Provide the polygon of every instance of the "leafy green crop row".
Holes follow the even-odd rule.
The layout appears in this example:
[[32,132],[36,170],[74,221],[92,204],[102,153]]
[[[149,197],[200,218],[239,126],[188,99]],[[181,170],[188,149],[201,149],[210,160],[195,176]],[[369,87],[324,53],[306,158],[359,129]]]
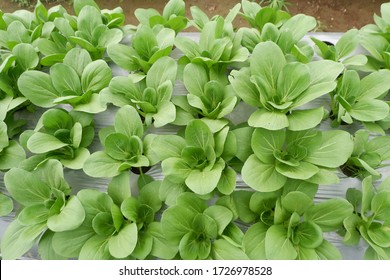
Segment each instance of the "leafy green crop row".
[[[4,172],[5,194],[0,194],[0,215],[13,217],[1,240],[1,254],[4,259],[19,259],[37,244],[39,258],[47,259],[342,259],[342,252],[326,238],[333,232],[347,247],[365,243],[364,257],[368,259],[390,259],[390,179],[381,177],[390,158],[389,120],[390,58],[389,53],[390,2],[381,6],[381,16],[374,15],[375,24],[348,31],[334,44],[315,38],[316,19],[302,14],[292,16],[274,5],[264,6],[245,0],[233,7],[225,18],[217,15],[210,18],[197,7],[191,7],[191,18],[185,17],[185,1],[170,0],[161,14],[153,9],[136,9],[139,26],[126,25],[122,9],[101,10],[93,0],[74,0],[74,16],[59,5],[47,10],[39,1],[33,13],[23,10],[0,14],[0,170]],[[349,188],[344,198],[317,199],[318,190],[339,182],[342,176],[356,177],[362,188]],[[90,180],[103,177],[109,181],[105,190],[69,185],[65,177],[72,170]],[[199,30],[199,41],[181,32],[191,25]],[[236,29],[232,24],[237,16],[243,17],[251,27]],[[109,112],[112,123],[99,128],[98,117]],[[181,54],[177,60],[172,53]],[[182,86],[186,92],[175,90]]]

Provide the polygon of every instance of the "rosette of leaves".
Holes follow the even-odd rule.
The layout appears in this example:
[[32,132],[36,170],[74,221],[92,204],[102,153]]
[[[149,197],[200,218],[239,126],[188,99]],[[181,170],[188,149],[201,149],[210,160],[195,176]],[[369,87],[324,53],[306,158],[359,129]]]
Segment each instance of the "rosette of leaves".
[[360,41],[359,31],[356,29],[350,29],[341,36],[335,44],[329,42],[325,42],[313,37],[310,39],[315,43],[316,47],[316,53],[320,56],[325,59],[334,61],[338,61],[342,63],[347,67],[354,66],[364,66],[367,62],[367,57],[362,54],[354,54],[359,45]]
[[242,172],[242,177],[245,183],[252,188],[258,191],[265,192],[270,192],[282,188],[289,178],[320,184],[329,184],[338,182],[338,178],[335,173],[335,169],[344,164],[351,155],[353,148],[353,141],[351,135],[347,132],[339,130],[327,131],[309,130],[296,132],[287,130],[271,131],[259,128],[254,131],[251,141],[251,144],[254,154],[250,155],[243,165]]
[[209,21],[203,26],[198,43],[191,39],[186,37],[175,37],[175,46],[183,52],[184,56],[179,60],[180,64],[187,64],[191,62],[196,63],[203,63],[209,68],[213,68],[222,73],[226,66],[235,63],[240,63],[245,62],[248,58],[249,52],[246,48],[241,46],[241,36],[234,32],[231,23],[226,21],[221,17],[219,17],[215,20]]
[[12,13],[4,13],[0,11],[0,47],[11,50],[18,44],[23,43],[32,44],[37,39],[41,37],[48,36],[53,29],[52,22],[56,17],[60,17],[67,11],[62,7],[58,6],[54,7],[47,11],[40,1],[38,1],[33,12],[26,10],[18,10]]
[[118,43],[123,39],[123,34],[122,30],[116,27],[111,28],[104,23],[103,20],[100,9],[98,7],[87,4],[81,8],[77,15],[77,28],[73,35],[69,36],[68,39],[72,42],[87,50],[90,54],[93,59],[98,59],[102,58],[109,44]]
[[364,178],[370,176],[375,179],[379,179],[381,177],[381,173],[377,169],[387,166],[386,161],[390,159],[390,136],[377,136],[370,139],[370,133],[365,130],[360,130],[355,133],[354,142],[354,148],[351,156],[345,164],[341,168],[344,173],[349,176],[354,177]]
[[378,70],[384,68],[390,69],[390,51],[389,34],[390,18],[389,14],[390,8],[390,3],[383,3],[380,8],[381,16],[375,15],[373,19],[375,24],[369,24],[361,28],[360,33],[360,42],[363,47],[369,52],[370,56],[367,56],[368,60],[367,71],[373,71]]
[[285,21],[292,17],[289,13],[278,8],[267,6],[262,6],[258,3],[251,1],[246,0],[242,0],[242,10],[243,10],[240,14],[250,25],[253,28],[255,28],[261,31],[266,23],[272,23],[279,27],[282,26]]
[[112,76],[112,70],[104,60],[97,60],[93,61],[86,50],[76,48],[69,51],[65,57],[63,63],[58,63],[50,67],[50,73],[45,73],[40,71],[32,70],[24,72],[20,77],[18,81],[18,86],[21,93],[26,97],[35,105],[46,108],[52,107],[58,104],[68,104],[72,106],[74,110],[90,113],[97,113],[106,110],[106,105],[100,99],[99,92],[110,84]]
[[[101,15],[103,22],[107,27],[111,28],[116,27],[120,27],[124,24],[125,20],[125,16],[124,16],[122,8],[118,7],[112,10],[104,9],[101,10]],[[97,4],[94,0],[74,0],[73,5],[74,11],[76,15],[79,15],[82,9],[86,6],[92,6],[99,10],[100,10],[99,6]]]
[[196,194],[190,193],[184,193],[178,197],[175,205],[170,207],[163,212],[161,220],[161,226],[165,237],[168,243],[174,245],[179,254],[181,259],[191,260],[220,259],[238,259],[243,260],[248,258],[241,248],[243,233],[237,226],[232,223],[233,219],[233,214],[228,208],[218,205],[207,206],[207,201],[200,199]]
[[312,47],[306,42],[302,40],[306,34],[317,26],[317,21],[313,17],[301,14],[292,16],[288,13],[279,9],[270,7],[261,7],[259,4],[247,1],[242,2],[243,11],[242,15],[248,22],[251,26],[251,28],[242,28],[237,32],[242,33],[242,45],[252,52],[258,43],[268,41],[272,41],[279,45],[290,61],[299,61],[304,63],[308,63],[312,60],[314,52]]
[[36,155],[29,158],[26,163],[28,165],[38,165],[49,159],[57,159],[66,167],[72,169],[81,169],[90,154],[87,148],[92,143],[95,134],[94,129],[93,116],[85,113],[73,111],[69,112],[63,109],[58,108],[54,108],[48,110],[43,114],[34,130],[27,130],[22,133],[20,137],[20,142],[27,150]]
[[162,161],[162,170],[165,177],[162,185],[168,182],[172,183],[172,187],[176,185],[180,185],[185,186],[195,193],[202,195],[210,195],[216,188],[220,193],[229,194],[234,190],[236,181],[236,172],[226,164],[234,155],[236,148],[235,138],[227,126],[219,132],[213,135],[209,127],[201,120],[192,120],[187,125],[184,138],[176,135],[158,135],[152,138],[148,152],[157,162]]
[[331,61],[315,61],[305,64],[297,62],[287,62],[282,50],[273,42],[264,42],[258,44],[254,50],[250,60],[250,67],[244,67],[239,70],[233,70],[229,78],[232,85],[238,96],[246,103],[257,108],[255,112],[251,114],[248,120],[248,124],[253,127],[259,127],[271,130],[279,130],[285,128],[295,131],[309,129],[318,125],[322,120],[324,116],[324,111],[323,107],[319,107],[310,109],[296,109],[319,97],[334,90],[336,86],[336,79],[343,69],[343,64]]
[[114,122],[114,126],[105,128],[99,132],[99,136],[101,143],[104,147],[104,151],[98,151],[92,154],[85,162],[83,169],[86,174],[92,177],[114,177],[119,175],[123,172],[130,170],[137,171],[143,167],[150,167],[150,160],[144,155],[144,144],[143,140],[144,132],[144,127],[140,117],[135,109],[131,106],[127,105],[118,110],[115,116]]
[[267,193],[257,192],[251,196],[249,204],[250,210],[258,215],[258,220],[247,230],[243,239],[243,244],[244,252],[252,259],[287,260],[293,260],[298,259],[302,260],[341,259],[342,257],[338,249],[324,238],[324,233],[339,230],[342,226],[343,220],[352,214],[353,207],[347,200],[340,198],[333,198],[317,204],[313,204],[313,200],[316,188],[305,182],[290,181],[282,192],[279,191]]
[[74,229],[79,227],[83,222],[85,218],[85,211],[77,196],[71,195],[71,189],[64,179],[62,166],[60,162],[56,160],[48,160],[37,167],[34,171],[30,172],[19,168],[14,168],[7,172],[4,178],[5,185],[12,198],[17,201],[20,206],[20,210],[15,218],[7,228],[1,241],[2,259],[15,259],[20,257],[30,250],[38,241],[42,240],[42,234],[49,230],[53,232],[60,232]]
[[167,57],[162,57],[154,63],[144,79],[138,80],[130,76],[126,77],[120,76],[113,78],[109,85],[109,87],[104,93],[106,101],[112,103],[116,106],[121,107],[127,105],[132,105],[143,118],[146,125],[149,126],[153,123],[154,127],[161,127],[174,121],[176,117],[176,110],[174,105],[171,101],[172,92],[176,77],[177,71],[177,65],[174,59]]
[[376,121],[380,121],[386,118],[389,114],[389,105],[382,98],[386,95],[390,88],[390,83],[388,82],[390,78],[390,70],[383,69],[370,74],[361,79],[356,71],[352,70],[345,71],[339,81],[336,89],[331,94],[331,112],[330,116],[333,120],[332,124],[336,126],[342,123],[351,124],[356,120],[362,122],[366,125],[369,130],[371,127],[380,128],[380,126],[375,124]]
[[181,31],[187,27],[188,21],[185,15],[185,2],[182,0],[169,0],[164,8],[162,15],[155,9],[150,8],[148,9],[139,8],[135,10],[135,15],[139,22],[143,25],[148,26],[152,28],[156,26],[162,26],[174,30],[177,35]]
[[372,177],[370,176],[364,179],[362,183],[362,187],[361,191],[356,189],[348,189],[346,197],[354,207],[354,213],[345,219],[343,223],[345,228],[339,232],[344,236],[343,242],[347,245],[352,246],[357,245],[361,238],[367,243],[368,247],[365,252],[364,259],[373,259],[390,260],[390,181],[387,177],[378,187],[374,187],[372,183]]
[[128,175],[121,175],[123,180],[118,184],[108,186],[108,194],[90,189],[80,190],[77,195],[86,212],[86,218],[81,226],[73,230],[54,233],[51,239],[47,240],[49,244],[45,249],[50,250],[61,257],[92,260],[123,259],[143,259],[155,257],[165,259],[172,259],[176,253],[176,249],[170,247],[162,233],[160,224],[156,222],[156,214],[163,204],[158,198],[158,193],[160,182],[154,181],[140,187],[139,193],[137,197],[131,195],[128,179]]
[[112,44],[108,46],[107,51],[108,55],[115,64],[130,72],[135,72],[139,71],[146,74],[152,66],[156,62],[163,57],[169,56],[173,48],[175,36],[174,30],[167,28],[161,28],[157,26],[153,28],[148,27],[150,26],[140,25],[135,33],[131,38],[131,46],[120,44]]
[[192,6],[190,7],[190,11],[192,16],[192,20],[190,20],[191,25],[198,29],[200,31],[204,30],[205,25],[211,21],[216,21],[221,19],[224,20],[224,25],[225,23],[224,30],[225,34],[232,37],[234,34],[234,28],[232,24],[239,12],[241,8],[241,4],[237,3],[229,12],[227,16],[224,19],[222,16],[218,15],[212,16],[214,17],[209,18],[207,14],[200,9],[200,8],[196,6]]
[[51,33],[38,38],[34,44],[44,56],[42,58],[41,63],[46,66],[50,66],[58,62],[62,62],[67,52],[76,46],[80,46],[88,51],[93,59],[101,59],[108,45],[112,43],[118,43],[124,37],[121,27],[124,22],[124,16],[123,11],[120,7],[113,10],[100,10],[97,4],[93,1],[74,1],[74,8],[76,16],[71,16],[65,12],[60,16],[52,18],[49,11],[42,7],[39,14],[42,19],[51,19]]
[[213,80],[207,68],[199,64],[190,63],[184,68],[183,81],[188,93],[186,96],[174,96],[173,101],[177,107],[177,116],[175,124],[180,125],[185,125],[191,120],[198,117],[202,117],[205,122],[210,124],[210,127],[218,131],[229,123],[225,116],[231,113],[235,107],[238,101],[231,85],[228,85],[228,81],[226,77],[221,80]]

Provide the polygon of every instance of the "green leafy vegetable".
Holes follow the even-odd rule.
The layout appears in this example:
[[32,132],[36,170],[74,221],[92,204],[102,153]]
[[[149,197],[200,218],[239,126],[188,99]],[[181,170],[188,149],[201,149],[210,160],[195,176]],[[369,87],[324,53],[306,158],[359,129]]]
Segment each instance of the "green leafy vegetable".
[[285,57],[279,46],[272,42],[264,42],[257,45],[250,59],[250,68],[246,67],[232,71],[229,77],[231,84],[238,95],[243,101],[252,106],[259,108],[249,117],[248,124],[253,127],[259,127],[271,130],[279,130],[285,128],[296,131],[309,129],[314,127],[320,123],[324,116],[324,111],[322,107],[317,108],[296,110],[296,108],[301,106],[333,90],[336,86],[335,78],[342,72],[342,65],[331,61],[314,61],[307,64],[303,64],[298,62],[287,62]]
[[[88,146],[92,143],[95,133],[93,119],[92,115],[86,113],[73,111],[69,112],[63,109],[48,109],[41,117],[34,131],[30,130],[24,131],[20,138],[21,143],[31,152],[38,155],[35,157],[45,161],[49,159],[57,159],[65,166],[72,169],[81,169],[89,155]],[[37,161],[37,166],[41,163]]]

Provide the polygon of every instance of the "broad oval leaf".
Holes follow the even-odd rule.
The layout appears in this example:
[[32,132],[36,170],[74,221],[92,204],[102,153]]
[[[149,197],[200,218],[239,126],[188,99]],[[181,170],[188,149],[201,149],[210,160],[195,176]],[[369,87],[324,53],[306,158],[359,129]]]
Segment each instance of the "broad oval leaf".
[[5,216],[12,212],[12,211],[14,207],[13,202],[11,198],[0,193],[0,217],[3,216]]
[[2,259],[7,260],[16,259],[20,257],[31,249],[37,241],[39,237],[46,228],[46,223],[39,224],[27,226],[22,225],[18,220],[13,220],[10,224],[5,231],[4,235],[2,236],[1,245]]
[[98,151],[90,155],[88,159],[84,163],[83,169],[86,174],[92,177],[114,177],[120,174],[119,168],[120,168],[122,162],[112,158],[102,151]]
[[101,60],[97,60],[88,64],[85,68],[82,74],[81,78],[81,82],[84,92],[90,91],[94,93],[99,91],[108,86],[112,78],[112,71],[105,61]]
[[273,42],[269,41],[267,42],[263,42],[258,44],[253,51],[250,62],[251,75],[257,75],[261,77],[270,87],[275,89],[278,76],[281,71],[286,64],[286,60],[284,55],[280,47]]
[[333,131],[323,131],[322,133],[321,146],[310,152],[309,156],[304,159],[304,161],[317,165],[330,168],[336,168],[340,166],[345,163],[350,156],[352,152],[353,148],[353,141],[352,137],[348,132],[344,131],[335,130]]
[[29,138],[27,142],[27,146],[30,151],[34,153],[40,154],[45,153],[59,149],[70,145],[68,144],[63,142],[54,136],[52,135],[40,132],[36,132]]
[[32,45],[30,44],[29,44],[22,43],[17,45],[12,49],[12,53],[15,55],[16,59],[16,63],[24,70],[28,70],[33,69],[38,66],[39,60],[38,54],[37,53]]
[[294,237],[296,237],[299,241],[299,246],[301,246],[305,248],[314,249],[321,245],[323,241],[323,234],[321,229],[318,225],[313,222],[307,221],[309,222],[304,222],[299,225],[296,229],[294,233]]
[[287,117],[284,113],[276,111],[269,111],[266,109],[261,108],[253,113],[251,115],[248,120],[248,124],[253,127],[262,128],[275,131],[276,130],[280,130],[289,126],[288,118]]
[[52,107],[54,105],[53,100],[60,96],[60,95],[55,89],[52,84],[51,79],[49,75],[40,71],[32,70],[23,73],[18,80],[18,87],[22,94],[30,100],[34,104],[46,108]]
[[241,248],[235,246],[229,242],[223,239],[218,239],[214,241],[211,254],[215,260],[248,260],[249,258],[244,252]]
[[262,260],[266,259],[265,241],[266,233],[268,229],[268,227],[264,224],[260,222],[259,222],[251,226],[250,227],[246,232],[243,240],[243,244],[244,252],[248,255],[250,259],[257,260]]
[[285,176],[276,171],[274,164],[270,163],[265,163],[258,159],[255,155],[251,155],[245,162],[242,171],[242,177],[245,183],[252,188],[258,191],[265,192],[271,192],[282,188],[287,180]]
[[313,205],[313,200],[308,196],[304,193],[299,191],[293,191],[286,194],[286,196],[282,198],[282,206],[288,211],[292,213],[295,212],[299,214],[299,215],[303,215],[306,210]]
[[146,85],[155,89],[156,89],[162,84],[166,81],[171,81],[173,85],[174,83],[176,78],[177,72],[177,65],[174,59],[170,57],[163,57],[161,58],[155,62],[149,70],[146,77]]
[[103,236],[102,236],[97,235],[93,236],[85,242],[80,251],[78,259],[83,260],[108,260],[113,258],[110,254],[108,247],[108,242],[107,238]]
[[191,146],[199,147],[203,149],[207,149],[205,148],[210,145],[213,147],[214,145],[214,139],[212,134],[209,128],[205,123],[200,120],[194,120],[190,122],[186,128],[185,133],[185,138],[188,145]]
[[311,221],[315,223],[320,226],[323,231],[330,231],[338,229],[342,224],[344,219],[351,215],[353,210],[353,206],[346,200],[341,198],[333,198],[320,203],[315,205],[311,207],[305,212],[304,216],[306,221]]
[[83,222],[85,218],[85,211],[80,201],[76,196],[72,196],[67,202],[65,206],[60,213],[49,217],[47,223],[48,226],[52,231],[57,232],[65,231],[69,230],[73,230],[79,227]]
[[141,138],[143,135],[144,130],[142,122],[140,117],[136,110],[131,106],[127,105],[119,109],[115,116],[115,120],[114,124],[116,132],[117,132],[121,133],[125,135],[129,138],[135,135]]
[[297,258],[298,254],[292,243],[287,236],[287,231],[283,225],[273,225],[267,230],[265,238],[265,250],[267,259],[272,260],[293,260]]
[[4,177],[4,181],[8,191],[14,199],[24,206],[29,206],[31,205],[44,203],[51,195],[51,190],[49,186],[41,180],[39,176],[22,169],[14,168],[7,172]]
[[50,74],[52,81],[53,87],[63,96],[69,95],[66,92],[71,92],[77,95],[82,95],[81,87],[80,78],[75,70],[71,67],[66,64],[62,63],[54,64],[50,69]]

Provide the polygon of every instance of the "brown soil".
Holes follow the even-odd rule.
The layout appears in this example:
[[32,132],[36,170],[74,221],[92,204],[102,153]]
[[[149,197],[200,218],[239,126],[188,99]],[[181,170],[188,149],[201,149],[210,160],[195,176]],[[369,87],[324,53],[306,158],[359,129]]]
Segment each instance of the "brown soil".
[[[373,22],[373,13],[380,14],[380,4],[387,2],[382,0],[289,0],[290,5],[287,7],[292,14],[302,13],[314,16],[320,23],[319,31],[338,32],[344,32],[352,28],[359,28],[369,23]],[[134,16],[134,10],[137,8],[154,8],[161,11],[167,1],[149,0],[96,0],[100,7],[110,9],[121,6],[125,12],[127,22],[131,24],[137,24],[137,20]],[[191,6],[198,6],[210,16],[215,15],[220,15],[225,16],[230,8],[231,8],[241,0],[216,0],[212,1],[200,0],[190,0],[186,2],[188,11]],[[20,9],[19,5],[8,0],[0,0],[0,9],[6,12],[11,12]],[[70,0],[58,0],[55,4],[61,4],[70,11],[72,10]],[[237,27],[246,26],[246,22],[240,17],[235,23]],[[54,4],[45,4],[49,7]],[[44,4],[45,0],[41,0]]]

